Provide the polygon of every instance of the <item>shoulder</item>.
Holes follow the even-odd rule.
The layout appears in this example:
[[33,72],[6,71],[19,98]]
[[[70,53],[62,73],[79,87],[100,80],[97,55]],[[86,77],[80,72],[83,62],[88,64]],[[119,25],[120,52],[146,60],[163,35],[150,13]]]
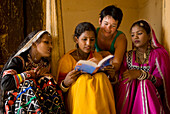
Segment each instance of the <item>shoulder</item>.
[[67,61],[73,59],[72,55],[70,54],[76,50],[74,49],[72,50],[71,50],[65,54],[60,58],[60,62],[66,61],[67,59]]
[[14,56],[16,57],[12,57],[10,61],[6,64],[3,71],[7,70],[12,69],[19,73],[20,72],[22,72],[24,70],[25,66],[25,62],[23,58],[24,57],[18,56]]
[[126,36],[123,32],[119,31],[118,30],[119,34],[119,35],[116,40],[116,44],[122,44],[126,45],[127,44],[127,40]]
[[156,49],[152,49],[151,52],[151,56],[154,56],[156,58],[170,58],[170,57],[167,51],[163,48],[154,48]]
[[23,57],[21,56],[16,56],[14,57],[13,57],[9,63],[9,65],[16,64],[22,64],[24,66],[25,65],[25,61]]

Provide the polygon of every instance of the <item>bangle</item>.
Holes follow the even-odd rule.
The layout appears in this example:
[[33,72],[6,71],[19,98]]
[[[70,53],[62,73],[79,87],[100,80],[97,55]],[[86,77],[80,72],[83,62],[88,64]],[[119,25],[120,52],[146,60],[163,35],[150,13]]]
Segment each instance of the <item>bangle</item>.
[[144,70],[140,70],[142,71],[141,75],[136,79],[141,80],[143,80],[147,78],[148,76],[147,72],[144,71]]
[[70,87],[66,87],[64,84],[64,79],[60,84],[60,88],[61,88],[63,92],[67,92],[69,88]]

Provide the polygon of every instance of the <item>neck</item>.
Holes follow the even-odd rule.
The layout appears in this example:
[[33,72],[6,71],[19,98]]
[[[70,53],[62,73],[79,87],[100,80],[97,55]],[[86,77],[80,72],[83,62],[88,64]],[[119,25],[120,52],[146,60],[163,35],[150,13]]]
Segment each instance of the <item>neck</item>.
[[87,53],[83,52],[79,47],[77,50],[77,55],[79,58],[79,60],[83,59],[81,60],[87,60],[88,57],[90,53]]
[[140,47],[142,48],[138,47],[137,50],[142,53],[146,53],[147,49],[147,46],[143,47]]
[[37,55],[39,54],[36,54],[36,52],[32,50],[31,49],[29,53],[31,57],[31,58],[34,63],[39,63],[41,59],[42,58]]

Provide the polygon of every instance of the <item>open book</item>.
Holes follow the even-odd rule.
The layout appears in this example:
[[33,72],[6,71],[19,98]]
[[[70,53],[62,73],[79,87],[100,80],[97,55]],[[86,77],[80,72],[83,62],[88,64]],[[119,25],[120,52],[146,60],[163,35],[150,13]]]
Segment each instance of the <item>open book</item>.
[[99,62],[97,65],[95,62],[86,60],[79,60],[76,65],[75,68],[75,70],[82,71],[86,73],[92,74],[96,73],[96,72],[101,70],[102,69],[106,66],[111,65],[112,61],[112,60],[114,57],[114,55],[109,55],[107,56],[100,61]]

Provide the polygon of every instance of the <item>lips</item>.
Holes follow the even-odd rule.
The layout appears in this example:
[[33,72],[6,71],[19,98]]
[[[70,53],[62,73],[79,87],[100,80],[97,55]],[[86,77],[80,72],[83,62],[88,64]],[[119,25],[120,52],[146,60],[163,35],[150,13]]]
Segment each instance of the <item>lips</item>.
[[137,43],[141,42],[138,40],[133,41],[136,43]]
[[49,49],[48,52],[51,53],[52,51],[52,49]]
[[109,34],[110,33],[112,32],[109,31],[104,31]]
[[92,48],[90,47],[85,47],[85,49],[90,50]]

